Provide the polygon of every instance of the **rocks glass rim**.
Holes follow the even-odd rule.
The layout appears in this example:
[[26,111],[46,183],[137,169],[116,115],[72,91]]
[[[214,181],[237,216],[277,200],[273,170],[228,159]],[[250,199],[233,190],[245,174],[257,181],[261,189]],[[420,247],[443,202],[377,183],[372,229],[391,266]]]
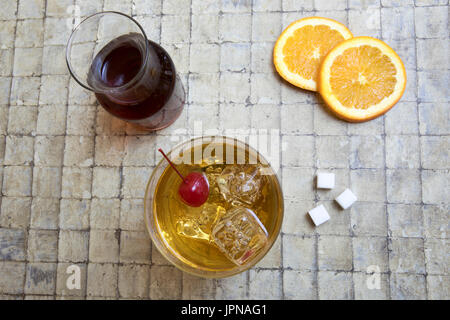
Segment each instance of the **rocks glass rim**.
[[174,151],[179,150],[183,150],[183,146],[189,145],[193,146],[197,143],[203,143],[204,141],[212,143],[219,141],[224,144],[228,142],[241,147],[245,148],[246,152],[251,153],[257,156],[261,164],[265,165],[267,164],[271,174],[276,178],[277,186],[280,201],[277,215],[279,215],[273,232],[269,237],[269,242],[266,249],[258,253],[257,256],[248,263],[229,270],[220,270],[216,271],[205,268],[196,268],[185,262],[178,256],[168,249],[170,247],[158,233],[155,218],[156,213],[153,207],[153,202],[156,189],[162,174],[169,165],[167,161],[162,158],[154,168],[147,184],[144,199],[144,218],[147,230],[153,243],[164,258],[180,270],[193,275],[205,278],[220,278],[229,277],[243,272],[255,266],[269,252],[276,241],[279,237],[284,216],[284,199],[279,178],[268,162],[261,153],[246,143],[234,138],[223,136],[201,136],[184,141],[173,147],[166,155],[170,158]]

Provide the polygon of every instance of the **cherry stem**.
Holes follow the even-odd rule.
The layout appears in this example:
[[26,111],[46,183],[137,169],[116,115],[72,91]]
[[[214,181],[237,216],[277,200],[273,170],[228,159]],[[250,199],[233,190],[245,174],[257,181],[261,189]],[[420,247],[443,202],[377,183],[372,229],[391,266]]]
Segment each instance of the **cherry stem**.
[[173,168],[183,181],[184,183],[185,181],[185,179],[181,173],[180,173],[172,162],[163,151],[160,147],[158,150],[164,157],[168,162],[172,168]]

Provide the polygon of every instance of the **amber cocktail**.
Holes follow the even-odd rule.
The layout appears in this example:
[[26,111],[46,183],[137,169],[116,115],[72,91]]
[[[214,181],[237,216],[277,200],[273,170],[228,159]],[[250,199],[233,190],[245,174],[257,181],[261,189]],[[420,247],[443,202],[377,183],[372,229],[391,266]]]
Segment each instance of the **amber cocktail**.
[[256,151],[246,144],[234,139],[222,137],[202,137],[185,142],[172,150],[168,155],[183,176],[195,171],[205,175],[209,184],[209,197],[203,205],[196,207],[190,206],[183,202],[177,191],[181,182],[180,178],[164,159],[156,167],[147,186],[145,201],[145,214],[148,229],[154,243],[159,250],[169,261],[186,272],[205,277],[225,277],[244,271],[257,263],[269,250],[278,236],[283,216],[283,201],[281,189],[276,174],[264,158]]

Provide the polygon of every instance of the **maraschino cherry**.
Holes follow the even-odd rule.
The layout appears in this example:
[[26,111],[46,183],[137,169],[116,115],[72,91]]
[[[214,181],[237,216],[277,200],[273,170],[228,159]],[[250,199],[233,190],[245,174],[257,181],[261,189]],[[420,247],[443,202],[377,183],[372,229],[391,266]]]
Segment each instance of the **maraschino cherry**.
[[205,203],[209,195],[209,184],[207,179],[205,175],[199,172],[191,172],[185,177],[179,172],[175,166],[161,149],[157,150],[162,153],[162,154],[171,166],[181,178],[183,182],[179,187],[178,192],[182,200],[188,205],[194,207],[198,207]]

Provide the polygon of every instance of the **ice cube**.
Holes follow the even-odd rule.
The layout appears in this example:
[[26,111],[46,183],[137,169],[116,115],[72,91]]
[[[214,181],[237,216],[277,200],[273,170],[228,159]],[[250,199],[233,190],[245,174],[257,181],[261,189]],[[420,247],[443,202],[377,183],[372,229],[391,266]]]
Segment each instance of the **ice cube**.
[[216,165],[222,163],[222,160],[220,158],[214,157],[213,156],[211,157],[203,158],[201,163],[200,166],[200,167],[204,168],[205,166],[206,168],[210,166]]
[[255,165],[233,165],[225,168],[220,175],[216,178],[216,182],[221,194],[225,201],[232,203],[234,205],[253,205],[259,201],[262,197],[262,193],[261,190],[264,185],[264,177],[260,171],[260,167]]
[[177,221],[176,225],[176,229],[177,233],[183,236],[200,240],[203,240],[210,241],[210,235],[202,231],[198,223],[198,222],[191,218],[182,218]]
[[205,233],[211,234],[213,226],[218,219],[223,215],[224,215],[226,211],[225,210],[222,206],[214,204],[215,203],[206,203],[202,206],[202,210],[197,220],[200,227]]
[[256,256],[259,251],[267,245],[268,241],[268,234],[264,226],[252,210],[244,207],[234,207],[226,212],[225,214],[219,218],[212,231],[212,237],[214,242],[225,255],[233,262],[238,265],[242,265]]
[[206,203],[201,207],[200,206],[199,211],[189,215],[185,215],[177,220],[176,227],[177,233],[184,236],[196,239],[211,241],[211,235],[213,226],[218,219],[225,213],[225,209],[223,207],[216,205],[212,203]]
[[209,196],[208,200],[211,202],[218,202],[223,201],[223,198],[220,192],[220,191],[219,187],[217,183],[217,179],[220,175],[221,174],[223,169],[222,167],[214,166],[210,166],[205,169],[205,173],[207,177],[209,184]]

